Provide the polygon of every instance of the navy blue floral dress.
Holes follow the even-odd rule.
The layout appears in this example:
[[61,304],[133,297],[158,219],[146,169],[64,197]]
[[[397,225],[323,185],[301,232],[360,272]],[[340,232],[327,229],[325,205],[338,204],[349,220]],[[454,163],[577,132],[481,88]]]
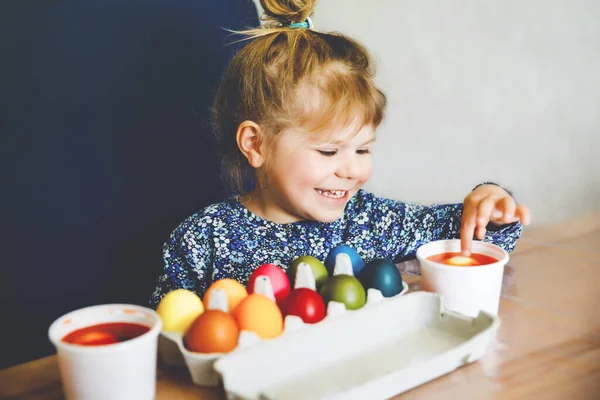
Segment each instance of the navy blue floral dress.
[[[212,282],[225,278],[233,278],[245,285],[255,268],[266,263],[273,263],[285,269],[297,256],[310,255],[324,261],[330,249],[342,243],[354,248],[366,262],[380,257],[397,261],[415,256],[418,246],[434,240],[458,238],[461,223],[462,203],[426,206],[377,197],[361,189],[348,203],[342,218],[332,223],[309,221],[281,224],[262,219],[248,210],[234,197],[207,207],[187,218],[170,236],[163,249],[165,268],[157,280],[157,285],[149,304],[154,310],[163,296],[170,291],[179,288],[192,290],[202,297]],[[495,231],[488,231],[484,240],[491,242],[511,252],[522,232],[522,225],[517,222],[502,227]]]

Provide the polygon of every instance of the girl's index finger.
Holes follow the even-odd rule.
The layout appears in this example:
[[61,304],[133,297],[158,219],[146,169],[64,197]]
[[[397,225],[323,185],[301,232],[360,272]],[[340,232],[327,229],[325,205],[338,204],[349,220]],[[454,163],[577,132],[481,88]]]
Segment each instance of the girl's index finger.
[[461,251],[462,255],[466,256],[470,256],[471,252],[473,237],[475,232],[476,224],[476,214],[472,212],[470,213],[467,212],[463,217],[460,232],[461,247]]
[[471,255],[471,251],[473,238],[474,229],[463,229],[465,230],[461,230],[461,236],[460,234],[461,244],[461,254],[466,257],[470,256]]

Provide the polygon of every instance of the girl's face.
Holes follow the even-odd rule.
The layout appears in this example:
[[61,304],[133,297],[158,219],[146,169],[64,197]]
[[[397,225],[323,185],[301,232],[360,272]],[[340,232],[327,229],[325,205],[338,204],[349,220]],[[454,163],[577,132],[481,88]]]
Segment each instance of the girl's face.
[[347,203],[370,177],[372,171],[371,148],[375,138],[374,128],[368,125],[363,127],[355,134],[357,128],[351,126],[334,133],[325,140],[317,134],[308,134],[299,130],[290,129],[280,133],[268,156],[269,160],[268,181],[266,188],[260,190],[258,194],[260,213],[266,218],[279,223],[287,223],[305,220],[314,220],[322,222],[332,222],[340,218]]

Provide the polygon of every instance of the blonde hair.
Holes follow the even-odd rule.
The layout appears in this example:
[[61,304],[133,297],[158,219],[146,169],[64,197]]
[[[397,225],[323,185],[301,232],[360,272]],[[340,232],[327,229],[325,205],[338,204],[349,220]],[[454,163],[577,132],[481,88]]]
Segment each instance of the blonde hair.
[[243,46],[231,61],[218,90],[213,107],[213,126],[222,149],[222,170],[225,179],[237,193],[244,194],[250,191],[256,183],[255,173],[238,147],[236,139],[237,128],[244,120],[252,120],[260,126],[266,146],[273,142],[282,130],[292,127],[301,127],[310,132],[357,123],[362,126],[370,124],[377,127],[382,121],[386,104],[385,94],[375,86],[373,80],[375,69],[368,51],[356,41],[339,33],[323,33],[310,29],[288,27],[291,23],[304,22],[313,12],[317,0],[261,0],[265,22],[262,27],[241,32],[249,42]]

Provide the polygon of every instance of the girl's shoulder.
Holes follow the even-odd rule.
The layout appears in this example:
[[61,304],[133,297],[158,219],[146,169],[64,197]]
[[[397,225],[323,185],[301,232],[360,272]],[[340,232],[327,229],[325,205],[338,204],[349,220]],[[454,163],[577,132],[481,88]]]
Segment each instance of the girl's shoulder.
[[224,200],[204,207],[198,210],[186,218],[177,228],[175,232],[183,233],[192,230],[198,232],[210,232],[217,228],[226,228],[231,229],[242,226],[242,221],[247,221],[248,217],[243,209],[235,198],[228,198]]
[[207,206],[198,211],[196,214],[200,219],[212,219],[216,218],[223,219],[238,218],[243,216],[243,212],[238,205],[239,204],[235,198],[228,198],[224,200]]

